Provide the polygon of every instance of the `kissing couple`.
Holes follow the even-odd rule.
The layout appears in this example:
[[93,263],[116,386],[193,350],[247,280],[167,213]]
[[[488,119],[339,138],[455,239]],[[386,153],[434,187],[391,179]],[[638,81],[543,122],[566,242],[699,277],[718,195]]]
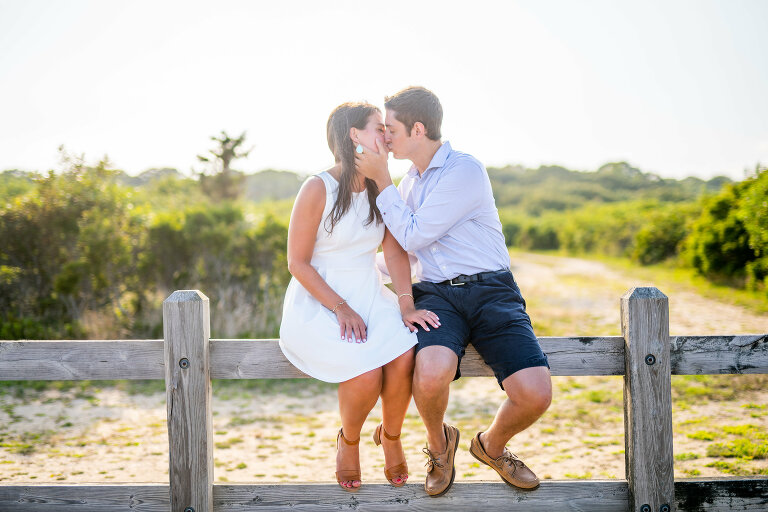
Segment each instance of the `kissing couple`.
[[[385,99],[386,115],[369,103],[344,103],[332,111],[327,123],[327,142],[336,162],[333,167],[304,181],[292,210],[288,235],[288,266],[292,277],[286,293],[280,330],[280,348],[291,363],[306,374],[323,381],[337,383],[341,426],[337,436],[336,478],[343,490],[356,491],[362,483],[358,447],[366,418],[381,396],[383,422],[373,431],[373,441],[384,449],[386,478],[395,488],[405,484],[410,474],[399,436],[412,395],[426,429],[427,474],[424,488],[431,497],[447,493],[456,475],[454,460],[460,437],[459,429],[444,422],[449,396],[449,384],[460,377],[460,361],[469,342],[492,369],[505,396],[491,425],[474,435],[469,450],[472,456],[494,469],[508,484],[529,490],[540,485],[535,473],[505,447],[513,436],[531,426],[547,409],[551,401],[551,382],[548,361],[533,331],[524,300],[510,270],[510,262],[487,171],[478,160],[441,140],[442,107],[436,95],[423,87],[409,87]],[[387,162],[389,153],[413,164],[396,188],[391,180]],[[384,285],[383,273],[389,274],[394,292]],[[377,249],[383,247],[383,265],[377,265]],[[411,260],[415,261],[416,284],[412,284]]]

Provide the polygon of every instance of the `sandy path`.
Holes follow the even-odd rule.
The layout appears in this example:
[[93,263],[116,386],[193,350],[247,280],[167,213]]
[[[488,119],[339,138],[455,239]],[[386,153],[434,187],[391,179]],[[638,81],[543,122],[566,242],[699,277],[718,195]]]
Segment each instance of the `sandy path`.
[[[670,334],[748,334],[768,332],[768,316],[754,313],[741,307],[702,297],[689,287],[668,283],[655,283],[647,281],[634,274],[614,270],[599,262],[580,259],[525,253],[513,254],[513,273],[525,297],[529,298],[529,311],[535,324],[537,317],[556,318],[557,325],[571,323],[572,332],[560,330],[550,335],[620,335],[620,299],[630,288],[638,286],[656,286],[669,297],[670,309]],[[603,325],[605,332],[584,332],[580,327],[579,317],[592,320],[582,322],[586,326]],[[553,314],[550,308],[559,313]]]
[[[90,393],[50,390],[43,392],[27,391],[24,396],[0,395],[0,482],[168,482],[165,393],[131,394],[109,387]],[[277,384],[266,393],[256,394],[234,384],[214,385],[215,479],[220,482],[332,481],[338,414],[334,387],[308,380]],[[614,377],[560,378],[554,378],[555,394],[552,407],[540,421],[509,444],[542,478],[624,478],[622,380]],[[619,299],[630,287],[651,285],[627,273],[610,269],[601,263],[571,258],[515,253],[513,268],[539,335],[619,335]],[[693,454],[676,463],[676,476],[725,476],[721,469],[706,465],[719,459],[705,456],[709,444],[737,439],[736,429],[761,440],[768,430],[766,378],[751,376],[681,386],[692,396],[674,407],[675,454]],[[738,307],[707,299],[681,286],[658,286],[669,296],[672,334],[768,333],[767,319]],[[461,429],[462,439],[457,459],[457,480],[495,480],[495,472],[480,466],[466,451],[473,433],[487,427],[504,395],[492,378],[472,378],[453,383],[447,418]],[[423,426],[413,404],[404,424],[403,444],[415,481],[424,479]],[[383,481],[383,455],[369,438],[382,415],[378,404],[364,427],[361,457],[364,481]],[[738,472],[768,472],[768,460],[741,461]],[[706,436],[700,432],[713,432],[715,441],[692,439]],[[727,401],[711,400],[712,393],[729,395]],[[717,387],[730,386],[737,391],[724,391]]]

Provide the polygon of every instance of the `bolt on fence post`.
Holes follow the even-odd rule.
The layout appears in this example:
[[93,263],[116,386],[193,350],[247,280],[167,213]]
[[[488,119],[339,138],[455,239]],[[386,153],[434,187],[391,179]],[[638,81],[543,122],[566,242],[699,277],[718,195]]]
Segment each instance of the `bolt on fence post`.
[[210,310],[208,297],[196,290],[179,290],[170,295],[163,304],[164,355],[169,445],[170,511],[178,511],[213,512],[212,397],[209,352],[210,326]]
[[671,373],[668,298],[654,286],[630,289],[621,299],[621,315],[622,331],[625,343],[624,409],[626,475],[630,494],[630,510],[634,512],[659,511],[671,512],[675,511],[671,398]]

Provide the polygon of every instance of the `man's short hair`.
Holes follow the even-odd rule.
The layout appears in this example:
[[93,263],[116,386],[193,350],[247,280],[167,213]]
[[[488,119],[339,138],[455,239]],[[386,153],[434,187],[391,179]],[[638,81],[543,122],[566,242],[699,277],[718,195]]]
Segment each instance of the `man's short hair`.
[[393,95],[385,98],[385,109],[395,111],[395,118],[405,125],[409,137],[413,126],[416,122],[420,122],[424,125],[427,137],[431,140],[438,141],[441,137],[441,126],[443,114],[442,108],[439,100],[435,94],[426,88],[417,86],[410,86]]

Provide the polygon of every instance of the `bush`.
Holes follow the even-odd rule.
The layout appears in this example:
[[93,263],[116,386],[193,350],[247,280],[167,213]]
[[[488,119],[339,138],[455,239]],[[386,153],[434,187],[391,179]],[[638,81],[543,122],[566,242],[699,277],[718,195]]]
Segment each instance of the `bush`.
[[523,248],[533,250],[555,250],[560,248],[560,241],[555,227],[544,222],[539,222],[528,225],[524,228],[520,235],[520,244]]
[[695,205],[687,204],[681,206],[677,205],[661,209],[651,215],[635,235],[632,259],[643,265],[655,264],[677,256],[681,244],[688,233],[688,226],[696,211]]
[[747,288],[756,289],[762,288],[768,291],[768,168],[762,168],[758,166],[753,177],[746,180],[746,186],[741,203],[738,209],[737,214],[749,236],[748,244],[755,254],[756,259],[746,264],[745,268]]
[[721,193],[703,199],[701,216],[693,223],[691,232],[685,242],[685,254],[688,261],[694,268],[707,277],[742,282],[754,289],[765,286],[768,275],[768,171],[758,167],[754,175],[742,182],[726,186]]

